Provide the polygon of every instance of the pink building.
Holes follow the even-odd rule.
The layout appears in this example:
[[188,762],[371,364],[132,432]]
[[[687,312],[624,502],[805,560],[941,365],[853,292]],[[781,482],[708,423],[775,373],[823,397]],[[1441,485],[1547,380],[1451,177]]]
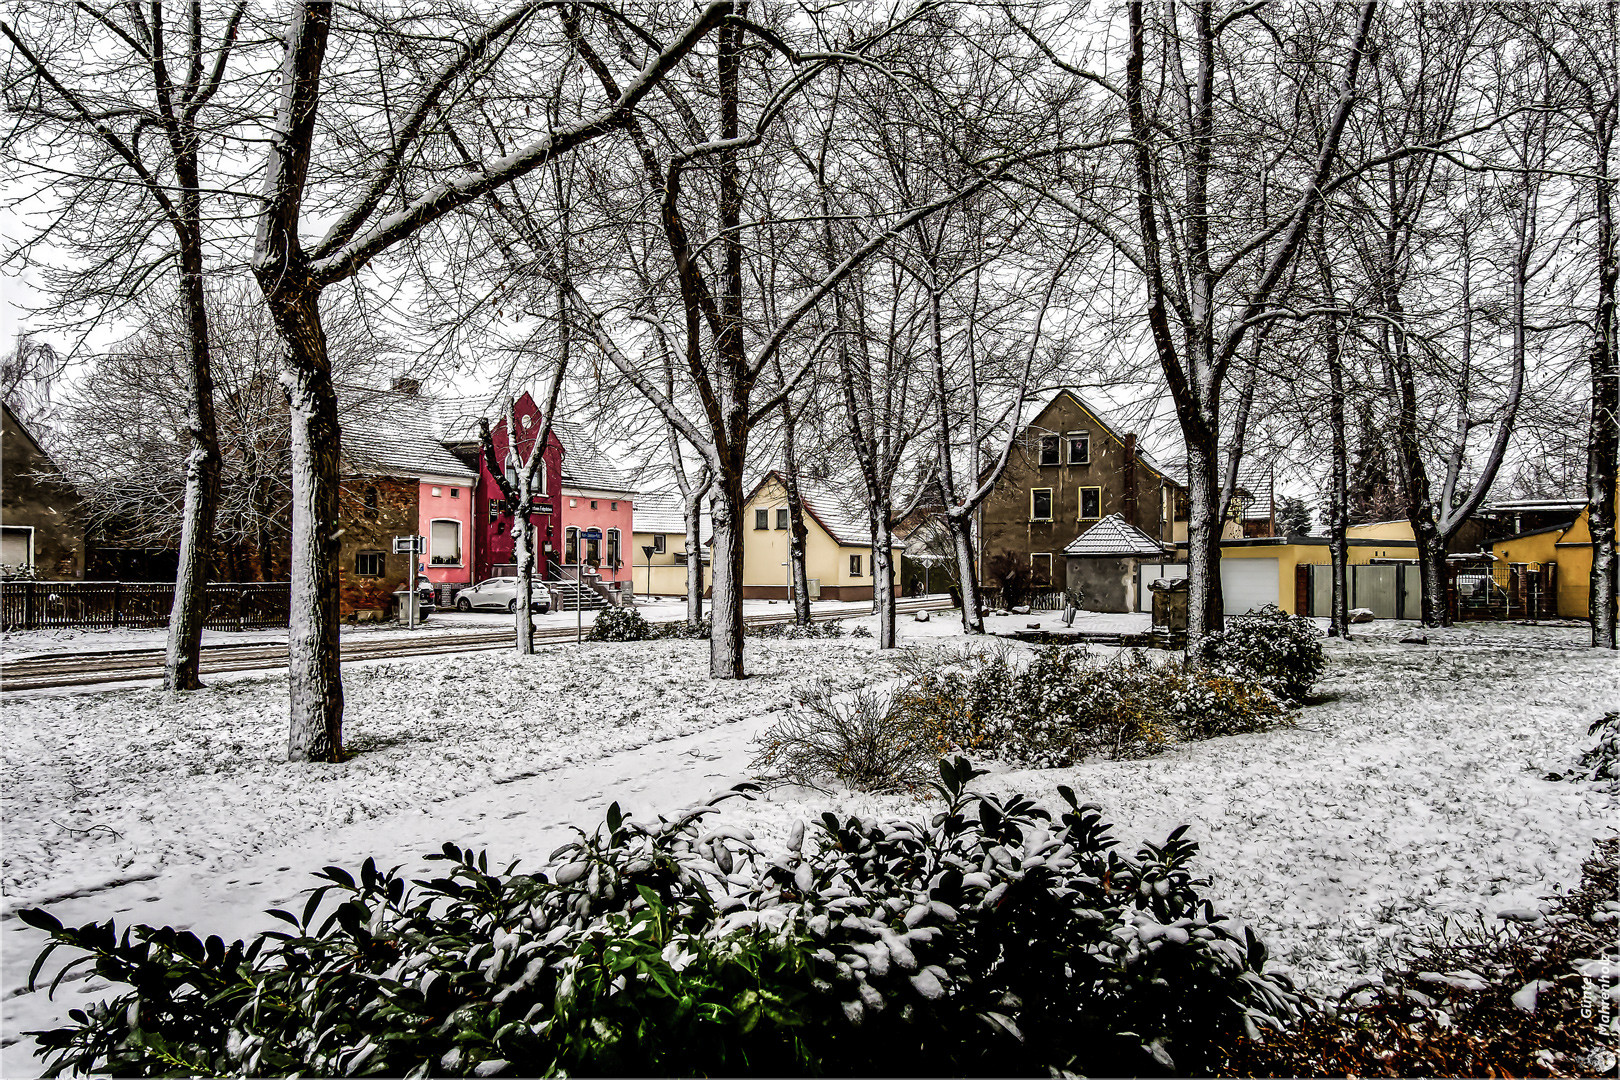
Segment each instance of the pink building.
[[636,493],[625,477],[609,465],[583,427],[571,422],[555,421],[553,429],[562,442],[561,491],[558,508],[562,533],[560,556],[565,576],[573,576],[584,568],[594,568],[604,582],[632,581],[633,500]]
[[425,576],[434,584],[470,584],[473,580],[473,514],[477,478],[467,471],[452,474],[447,471],[443,474],[425,475],[420,478],[420,517],[419,532],[427,541],[427,550],[421,557]]

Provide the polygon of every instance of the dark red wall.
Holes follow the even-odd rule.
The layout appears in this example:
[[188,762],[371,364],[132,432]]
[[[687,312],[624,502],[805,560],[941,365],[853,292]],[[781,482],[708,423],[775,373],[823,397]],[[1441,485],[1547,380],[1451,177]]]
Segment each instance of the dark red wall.
[[[491,576],[491,566],[513,562],[512,514],[504,511],[491,521],[489,506],[502,500],[499,484],[490,473],[487,458],[479,459],[479,478],[475,491],[474,518],[474,583]],[[562,447],[555,434],[551,434],[544,448],[541,471],[543,475],[545,495],[534,500],[552,507],[551,514],[535,514],[531,518],[536,531],[535,565],[542,578],[553,576],[544,566],[543,543],[549,540],[558,551],[552,555],[553,560],[560,558],[561,538],[560,513]],[[518,449],[524,461],[532,451],[542,423],[541,411],[527,392],[517,399],[515,410],[519,421]],[[509,417],[504,419],[491,430],[496,459],[504,464],[508,449]]]

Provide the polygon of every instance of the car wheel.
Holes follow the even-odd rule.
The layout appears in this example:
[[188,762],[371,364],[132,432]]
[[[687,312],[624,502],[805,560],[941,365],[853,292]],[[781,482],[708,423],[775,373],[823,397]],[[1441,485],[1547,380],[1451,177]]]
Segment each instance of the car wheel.
[[455,605],[458,612],[469,612],[473,609],[470,601],[464,598],[458,598]]
[[508,613],[515,613],[517,607],[516,600],[515,598],[508,602],[507,609]]

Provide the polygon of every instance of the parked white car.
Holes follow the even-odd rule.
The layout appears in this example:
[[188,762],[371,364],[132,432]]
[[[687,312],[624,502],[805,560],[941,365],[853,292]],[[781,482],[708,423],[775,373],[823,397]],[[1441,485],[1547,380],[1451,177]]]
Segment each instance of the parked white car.
[[[475,609],[516,611],[518,586],[518,579],[514,577],[497,577],[487,579],[457,594],[455,605],[458,611],[467,612]],[[531,612],[544,614],[550,611],[550,594],[541,582],[533,581],[531,585]]]

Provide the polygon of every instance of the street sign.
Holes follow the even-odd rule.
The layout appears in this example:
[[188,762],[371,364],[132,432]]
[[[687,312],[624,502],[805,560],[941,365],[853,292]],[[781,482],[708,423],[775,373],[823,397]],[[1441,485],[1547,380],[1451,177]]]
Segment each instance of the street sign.
[[544,515],[548,515],[554,513],[554,505],[548,502],[538,502],[534,504],[534,513]]
[[394,554],[419,554],[425,552],[425,539],[422,535],[415,536],[396,536],[393,540],[393,546],[392,550]]

